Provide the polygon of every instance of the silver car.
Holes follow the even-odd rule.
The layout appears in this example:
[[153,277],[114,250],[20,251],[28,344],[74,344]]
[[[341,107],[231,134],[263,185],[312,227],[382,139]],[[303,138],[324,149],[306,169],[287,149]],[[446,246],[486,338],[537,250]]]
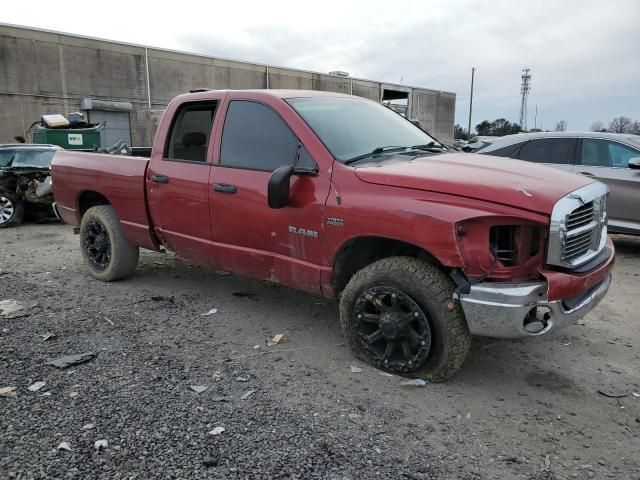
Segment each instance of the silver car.
[[493,143],[477,151],[477,153],[511,158],[547,164],[554,167],[595,178],[607,184],[610,190],[608,202],[608,230],[612,233],[640,234],[640,135],[591,132],[541,132],[539,133],[510,135],[500,138]]

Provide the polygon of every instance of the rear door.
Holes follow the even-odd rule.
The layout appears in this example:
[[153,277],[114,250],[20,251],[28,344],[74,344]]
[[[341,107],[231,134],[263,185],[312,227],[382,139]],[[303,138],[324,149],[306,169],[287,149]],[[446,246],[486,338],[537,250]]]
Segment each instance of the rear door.
[[209,177],[211,166],[211,151],[213,147],[213,129],[218,100],[183,103],[175,109],[171,125],[165,136],[166,140],[165,145],[155,145],[147,173],[147,185],[149,209],[156,233],[166,247],[175,252],[180,256],[201,263],[211,262],[211,230],[209,204]]
[[281,209],[273,209],[268,207],[267,188],[271,172],[284,165],[294,165],[302,161],[308,166],[316,166],[315,162],[292,128],[277,111],[279,101],[281,109],[288,108],[281,100],[271,100],[272,104],[241,97],[229,100],[222,129],[219,159],[212,169],[210,196],[212,208],[212,225],[216,262],[223,268],[253,277],[266,279],[308,290],[319,291],[321,266],[323,262],[323,252],[321,245],[323,233],[324,206],[330,186],[326,179],[316,175],[294,175],[291,179],[290,200],[288,206]]
[[610,190],[610,195],[608,199],[609,230],[619,232],[636,232],[640,230],[640,170],[630,169],[628,163],[630,158],[640,157],[640,150],[634,148],[612,140],[591,138],[584,138],[580,140],[579,159],[574,171],[580,174],[595,178],[607,184]]
[[561,138],[552,138],[534,139],[524,144],[519,150],[513,158],[519,158],[519,159],[536,163],[541,163],[571,172],[573,170],[576,148],[576,138],[569,138],[563,137]]

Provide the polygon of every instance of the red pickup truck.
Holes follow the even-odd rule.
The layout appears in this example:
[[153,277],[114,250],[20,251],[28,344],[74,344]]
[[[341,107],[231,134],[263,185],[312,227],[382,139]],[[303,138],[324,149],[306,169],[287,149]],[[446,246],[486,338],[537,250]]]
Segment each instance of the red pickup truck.
[[208,91],[177,96],[167,108],[156,135],[150,159],[102,154],[57,152],[51,166],[56,212],[63,221],[79,228],[81,250],[90,273],[99,280],[110,281],[129,277],[136,268],[139,247],[154,250],[168,249],[191,261],[339,299],[340,321],[353,349],[366,362],[392,373],[443,381],[460,368],[468,354],[471,336],[514,337],[539,336],[575,322],[598,304],[609,288],[615,253],[606,228],[606,186],[590,179],[538,165],[501,158],[451,152],[430,135],[386,107],[358,97],[313,91]]

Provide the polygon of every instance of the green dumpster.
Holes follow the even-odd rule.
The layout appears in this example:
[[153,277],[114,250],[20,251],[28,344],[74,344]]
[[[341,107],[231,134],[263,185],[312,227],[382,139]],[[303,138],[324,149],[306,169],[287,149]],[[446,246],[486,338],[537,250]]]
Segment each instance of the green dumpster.
[[67,129],[50,129],[36,126],[33,135],[33,143],[42,144],[50,144],[59,146],[65,149],[74,150],[94,151],[96,149],[101,147],[100,131],[100,126],[87,128]]

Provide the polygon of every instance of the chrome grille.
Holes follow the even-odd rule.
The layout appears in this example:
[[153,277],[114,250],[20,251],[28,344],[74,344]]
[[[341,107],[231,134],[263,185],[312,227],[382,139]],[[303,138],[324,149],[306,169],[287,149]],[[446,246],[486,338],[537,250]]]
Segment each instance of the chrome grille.
[[591,201],[579,207],[574,210],[566,216],[565,225],[566,229],[562,257],[564,261],[569,263],[578,258],[586,254],[591,250],[594,249],[594,245],[598,242],[600,234],[600,224],[594,217],[594,202]]
[[594,182],[571,193],[557,202],[552,212],[547,255],[547,263],[572,269],[577,268],[594,258],[605,248],[607,232],[606,223],[606,196],[608,191],[606,185],[598,182]]
[[591,201],[578,208],[572,212],[567,216],[566,223],[567,230],[571,230],[587,224],[593,220],[594,214],[594,206],[593,201]]

